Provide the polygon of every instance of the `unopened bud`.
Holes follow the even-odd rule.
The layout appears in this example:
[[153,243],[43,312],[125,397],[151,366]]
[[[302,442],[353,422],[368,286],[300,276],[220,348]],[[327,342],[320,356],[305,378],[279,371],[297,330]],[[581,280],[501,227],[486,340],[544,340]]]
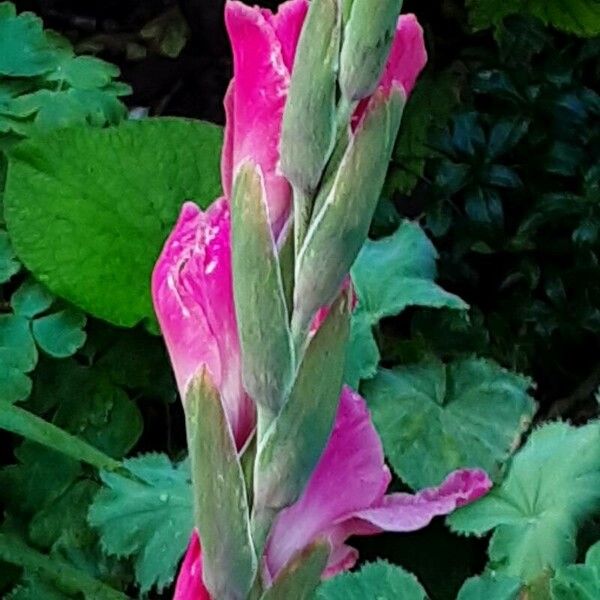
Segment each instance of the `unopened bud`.
[[374,92],[381,78],[392,44],[400,11],[402,6],[402,0],[353,0],[348,21],[345,26],[340,62],[340,87],[345,98],[352,102],[361,100]]

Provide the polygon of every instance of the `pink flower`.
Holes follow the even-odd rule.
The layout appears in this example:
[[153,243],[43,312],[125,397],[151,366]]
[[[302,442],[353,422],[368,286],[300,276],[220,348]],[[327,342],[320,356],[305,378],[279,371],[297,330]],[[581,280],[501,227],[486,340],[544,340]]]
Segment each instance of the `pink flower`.
[[[444,515],[484,494],[491,484],[485,473],[476,469],[454,472],[440,487],[422,491],[416,494],[385,494],[391,477],[384,461],[382,446],[363,399],[347,387],[342,392],[334,429],[324,452],[303,494],[297,502],[280,513],[271,531],[263,561],[267,580],[274,578],[292,558],[318,538],[326,539],[332,548],[325,576],[351,567],[357,559],[357,551],[344,543],[352,535],[369,535],[385,531],[411,531],[426,526],[436,515]],[[184,205],[179,220],[160,257],[153,276],[153,293],[156,308],[174,366],[180,388],[184,390],[190,378],[202,364],[207,365],[222,395],[222,400],[239,449],[245,443],[254,426],[255,419],[254,406],[241,385],[239,343],[233,306],[230,251],[230,218],[227,203],[220,199],[204,213],[191,203]],[[199,541],[195,532],[178,578],[176,600],[189,600],[209,597],[202,582],[201,553]]]
[[182,399],[184,399],[189,381],[202,365],[206,365],[220,394],[238,448],[241,448],[254,428],[255,416],[253,403],[244,390],[242,384],[240,347],[234,307],[231,266],[230,229],[229,207],[225,199],[219,199],[205,212],[200,211],[194,203],[186,203],[183,207],[178,222],[168,239],[155,266],[152,278],[152,294],[156,313],[169,353]]
[[261,169],[264,179],[271,222],[277,235],[288,217],[292,198],[290,185],[278,170],[279,150],[283,112],[289,87],[297,43],[308,7],[308,0],[291,0],[282,4],[276,14],[232,0],[227,2],[225,10],[225,20],[233,51],[234,75],[225,99],[227,118],[222,163],[222,176],[225,195],[231,197],[232,181],[238,166],[249,157]]
[[[233,50],[234,76],[225,98],[227,121],[222,161],[222,177],[225,196],[230,198],[233,178],[239,165],[249,157],[261,170],[264,177],[271,222],[277,237],[289,215],[292,198],[290,185],[279,171],[279,146],[284,108],[288,93],[299,36],[309,5],[308,0],[290,0],[280,5],[277,13],[249,6],[236,0],[226,2],[225,19]],[[389,58],[376,94],[389,94],[392,88],[401,87],[405,96],[410,95],[418,76],[427,61],[422,29],[414,15],[402,15],[399,19]],[[359,104],[352,119],[354,128],[369,106],[368,97]]]

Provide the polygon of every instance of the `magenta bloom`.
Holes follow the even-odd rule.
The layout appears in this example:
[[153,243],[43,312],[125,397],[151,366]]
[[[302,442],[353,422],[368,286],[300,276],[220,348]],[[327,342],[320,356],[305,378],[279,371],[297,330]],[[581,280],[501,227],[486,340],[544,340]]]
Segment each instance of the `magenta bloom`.
[[[333,432],[326,448],[301,498],[278,516],[269,537],[263,562],[267,580],[273,579],[294,556],[319,538],[327,539],[332,549],[325,577],[350,567],[357,561],[357,551],[344,543],[352,535],[370,535],[385,531],[412,531],[425,526],[436,516],[446,514],[486,493],[492,484],[481,470],[464,470],[453,473],[438,487],[412,494],[385,494],[391,478],[385,463],[382,447],[363,399],[347,387],[342,392]],[[191,203],[184,205],[178,222],[167,242],[154,271],[152,295],[182,393],[193,373],[202,365],[207,365],[222,395],[222,399],[238,448],[242,447],[254,427],[255,417],[254,406],[241,385],[240,352],[234,312],[230,258],[230,218],[227,203],[220,199],[204,213]],[[201,553],[199,541],[194,533],[178,579],[176,600],[189,600],[209,597],[202,582]]]
[[[218,199],[205,213],[192,203],[186,203],[156,265],[152,279],[152,294],[156,311],[183,399],[192,376],[205,365],[218,389],[238,450],[242,449],[255,428],[255,405],[242,386],[240,348],[234,307],[231,262],[231,229],[228,201],[235,171],[248,158],[262,170],[272,226],[276,235],[290,216],[291,188],[278,169],[281,126],[298,39],[308,6],[308,0],[291,0],[281,5],[277,14],[232,0],[226,3],[226,22],[234,52],[234,78],[226,95],[227,123],[222,169],[225,198]],[[425,526],[436,516],[446,514],[486,493],[492,484],[481,470],[461,470],[450,475],[440,486],[412,494],[385,494],[391,478],[385,463],[382,447],[363,399],[347,387],[342,392],[334,428],[324,452],[299,501],[280,513],[273,525],[261,563],[265,580],[271,581],[292,558],[319,538],[328,541],[331,551],[324,577],[351,567],[357,560],[357,551],[344,543],[351,535],[370,535],[385,531],[412,531]],[[426,60],[422,29],[412,15],[400,17],[390,57],[376,94],[388,94],[393,87],[400,87],[408,96]],[[200,540],[194,531],[178,579],[174,600],[210,600],[203,583]],[[369,98],[358,105],[352,121],[355,125],[369,107]],[[324,310],[315,319],[315,328],[327,316]]]
[[225,20],[233,51],[234,75],[225,99],[227,118],[222,164],[222,176],[225,195],[230,198],[233,177],[239,165],[246,159],[251,159],[261,170],[264,178],[271,221],[277,235],[289,215],[292,196],[289,182],[278,172],[279,150],[283,113],[288,92],[297,43],[308,8],[308,0],[292,0],[281,5],[277,14],[232,0],[226,3]]

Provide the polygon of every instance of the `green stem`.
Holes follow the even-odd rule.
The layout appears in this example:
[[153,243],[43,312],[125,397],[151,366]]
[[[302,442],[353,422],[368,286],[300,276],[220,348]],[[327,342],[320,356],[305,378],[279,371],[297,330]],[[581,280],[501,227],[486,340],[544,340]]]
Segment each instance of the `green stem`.
[[294,219],[294,239],[295,255],[297,258],[305,238],[311,218],[312,198],[307,194],[294,186],[293,195]]
[[70,593],[81,593],[87,598],[93,598],[97,600],[129,600],[129,597],[98,580],[62,561],[43,554],[31,548],[15,537],[0,533],[0,558],[4,561],[22,567],[30,575],[39,575],[44,579],[52,582]]
[[60,428],[25,410],[4,401],[0,401],[0,428],[19,435],[62,453],[74,459],[88,464],[96,468],[114,471],[122,468],[122,464],[79,438],[68,433]]

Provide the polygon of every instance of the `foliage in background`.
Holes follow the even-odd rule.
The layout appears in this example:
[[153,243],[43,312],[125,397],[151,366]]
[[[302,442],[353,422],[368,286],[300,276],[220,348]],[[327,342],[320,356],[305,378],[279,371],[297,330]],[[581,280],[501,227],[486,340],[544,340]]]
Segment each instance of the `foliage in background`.
[[[381,560],[323,584],[316,598],[404,598],[517,600],[524,588],[531,598],[561,600],[598,597],[600,582],[597,518],[600,514],[600,440],[595,393],[599,385],[600,279],[600,99],[594,87],[600,76],[600,10],[592,0],[575,0],[563,11],[558,0],[444,2],[444,8],[414,7],[429,33],[430,64],[408,105],[372,236],[352,270],[359,302],[354,318],[345,378],[366,395],[399,490],[436,484],[457,465],[488,468],[498,485],[486,499],[457,513],[448,523],[452,531],[487,539],[461,539],[438,524],[404,541],[392,535],[365,555]],[[116,80],[118,68],[97,58],[76,55],[67,39],[43,28],[39,18],[0,2],[0,195],[4,196],[0,232],[0,427],[14,434],[3,436],[0,476],[0,591],[13,600],[122,599],[132,597],[167,598],[191,523],[191,499],[181,415],[162,342],[136,324],[154,328],[147,283],[152,264],[183,200],[191,198],[203,205],[218,194],[219,129],[195,121],[155,119],[126,124],[127,110],[121,99],[130,89]],[[178,56],[190,35],[179,13],[168,12],[144,29],[166,56]],[[527,434],[535,414],[541,422],[549,416],[571,417],[580,425],[540,424]],[[483,34],[465,31],[465,14]]]

